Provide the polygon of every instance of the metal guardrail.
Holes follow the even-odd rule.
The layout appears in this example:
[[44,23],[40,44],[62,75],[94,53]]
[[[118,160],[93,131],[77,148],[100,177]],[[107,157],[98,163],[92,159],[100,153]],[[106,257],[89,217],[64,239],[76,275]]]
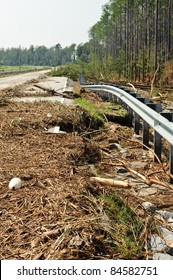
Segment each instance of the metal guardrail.
[[[129,118],[131,125],[134,120],[134,129],[136,134],[138,134],[141,128],[141,124],[140,120],[143,120],[142,127],[142,135],[144,148],[149,146],[149,127],[153,128],[154,132],[154,160],[156,161],[161,160],[162,144],[162,137],[170,144],[170,154],[169,158],[170,164],[170,174],[173,174],[173,117],[173,113],[167,112],[162,112],[162,104],[153,104],[151,100],[147,98],[143,98],[140,94],[133,92],[127,88],[115,85],[99,84],[95,84],[87,83],[82,75],[80,78],[80,83],[82,87],[88,88],[95,92],[98,92],[101,97],[106,98],[116,103],[122,104],[129,114]],[[173,178],[170,178],[170,182],[173,183]]]

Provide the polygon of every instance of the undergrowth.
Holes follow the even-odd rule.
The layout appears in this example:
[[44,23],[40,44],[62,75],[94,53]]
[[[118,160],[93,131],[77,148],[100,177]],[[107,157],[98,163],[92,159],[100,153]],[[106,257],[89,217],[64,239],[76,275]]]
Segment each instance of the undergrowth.
[[90,101],[83,98],[76,98],[75,100],[75,104],[77,104],[83,107],[96,122],[97,122],[99,126],[102,126],[104,122],[105,118],[104,120],[104,115],[100,108],[99,104],[95,104],[92,102],[90,102]]
[[57,67],[52,70],[51,75],[52,76],[64,76],[69,78],[75,81],[77,81],[79,78],[79,76],[82,71],[81,66],[79,64],[71,63],[67,63],[67,64],[60,66]]
[[116,251],[120,254],[121,258],[126,259],[138,259],[142,258],[142,252],[144,252],[143,245],[140,239],[140,235],[143,230],[144,226],[139,218],[129,207],[121,198],[116,195],[101,195],[100,199],[104,205],[105,212],[112,222],[112,231],[111,236],[114,241],[116,245]]

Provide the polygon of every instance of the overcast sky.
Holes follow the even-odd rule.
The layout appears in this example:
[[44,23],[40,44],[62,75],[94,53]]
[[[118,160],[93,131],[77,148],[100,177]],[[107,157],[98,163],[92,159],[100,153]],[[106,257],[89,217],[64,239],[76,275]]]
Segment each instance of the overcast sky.
[[60,43],[62,47],[69,46],[73,43],[79,44],[79,43],[88,41],[88,31],[100,18],[102,11],[102,6],[110,1],[108,0],[0,0],[0,48],[17,47],[29,47],[32,43],[34,46],[43,45],[50,47]]

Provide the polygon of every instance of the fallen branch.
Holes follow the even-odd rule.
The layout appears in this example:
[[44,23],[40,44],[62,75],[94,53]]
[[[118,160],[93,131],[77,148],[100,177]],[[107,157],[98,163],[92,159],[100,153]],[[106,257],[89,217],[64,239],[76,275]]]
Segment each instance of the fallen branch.
[[[38,88],[48,92],[50,94],[54,96],[58,96],[56,95],[66,98],[70,98],[74,97],[74,94],[71,94],[67,93],[69,94],[63,93],[61,93],[56,90],[48,88],[46,88],[36,84],[33,85]],[[61,90],[62,90],[62,88],[58,89]]]
[[155,184],[163,186],[167,188],[173,189],[173,187],[169,184],[168,183],[153,179],[146,178],[145,176],[132,169],[127,166],[124,162],[120,161],[121,162],[123,167],[125,168],[130,172],[135,175],[139,178],[143,180],[146,184],[150,185]]
[[98,182],[102,185],[106,185],[110,186],[119,187],[127,188],[130,187],[129,182],[127,180],[123,181],[116,180],[112,179],[107,179],[99,177],[92,177],[90,178],[91,182]]
[[133,88],[133,89],[136,93],[137,91],[137,90],[134,86],[133,84],[129,83],[126,84],[129,85]]
[[58,94],[59,95],[63,96],[63,94],[56,91],[54,89],[46,88],[36,84],[33,85],[38,88],[44,90],[42,91],[46,91],[52,95]]

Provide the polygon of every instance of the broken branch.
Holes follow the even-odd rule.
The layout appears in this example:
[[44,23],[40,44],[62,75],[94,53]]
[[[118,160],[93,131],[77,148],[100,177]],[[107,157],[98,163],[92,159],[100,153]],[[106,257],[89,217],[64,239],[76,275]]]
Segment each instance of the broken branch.
[[116,180],[112,179],[107,179],[99,177],[92,177],[90,178],[91,182],[98,182],[102,185],[105,185],[117,187],[122,187],[126,188],[130,187],[129,182],[127,180],[123,181]]

